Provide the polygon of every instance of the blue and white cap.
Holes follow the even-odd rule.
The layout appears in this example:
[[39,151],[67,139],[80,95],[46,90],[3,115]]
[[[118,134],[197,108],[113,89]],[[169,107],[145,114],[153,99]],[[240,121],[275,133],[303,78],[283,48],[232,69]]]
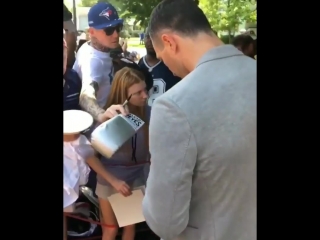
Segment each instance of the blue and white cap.
[[103,29],[109,27],[113,27],[119,24],[123,24],[123,19],[119,18],[118,14],[116,10],[110,3],[102,2],[98,2],[98,3],[91,7],[88,13],[88,26],[97,29]]

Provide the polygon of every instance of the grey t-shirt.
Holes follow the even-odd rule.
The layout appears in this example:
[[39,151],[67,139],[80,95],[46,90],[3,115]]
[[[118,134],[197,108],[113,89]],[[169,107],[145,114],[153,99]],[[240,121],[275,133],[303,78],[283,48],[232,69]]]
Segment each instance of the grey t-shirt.
[[[109,159],[102,157],[101,161],[105,168],[113,175],[117,178],[124,181],[129,184],[133,183],[137,179],[145,179],[145,169],[147,164],[150,159],[150,156],[148,147],[148,143],[146,142],[143,129],[140,129],[135,135],[135,136],[130,139]],[[97,175],[97,179],[99,184],[106,185],[111,185],[105,180],[101,176]]]
[[[144,130],[146,128],[142,127],[135,135],[135,136],[130,139],[109,159],[105,157],[101,157],[101,161],[105,168],[113,175],[119,179],[124,181],[129,184],[132,184],[135,180],[139,179],[146,180],[147,175],[148,175],[150,156],[148,145]],[[106,185],[110,186],[110,184],[100,176],[97,174],[97,180],[99,184]],[[147,115],[149,119],[150,113],[150,107],[147,107]]]

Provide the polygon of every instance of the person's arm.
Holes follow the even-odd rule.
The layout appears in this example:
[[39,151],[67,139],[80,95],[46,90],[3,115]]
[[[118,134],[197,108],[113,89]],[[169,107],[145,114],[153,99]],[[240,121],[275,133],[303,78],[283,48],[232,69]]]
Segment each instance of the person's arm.
[[150,130],[150,142],[151,164],[145,195],[143,202],[143,213],[148,225],[157,235],[163,239],[173,239],[181,233],[187,226],[189,219],[189,208],[191,196],[191,192],[193,171],[196,163],[197,151],[195,139],[187,119],[185,115],[177,105],[164,97],[159,97],[154,103],[151,111]]
[[95,154],[95,151],[85,136],[81,135],[80,136],[80,145],[75,148],[75,150],[86,162],[95,172],[104,178],[107,182],[112,183],[115,179],[115,177],[106,170]]
[[[120,105],[114,105],[110,106],[106,111],[98,105],[96,97],[99,89],[99,84],[103,82],[104,78],[103,74],[105,70],[105,66],[101,62],[99,59],[93,58],[89,58],[82,61],[78,59],[80,63],[81,74],[82,80],[82,87],[80,95],[80,105],[83,110],[91,114],[94,119],[100,123],[101,123],[115,116],[120,112],[124,115],[126,115],[129,113]],[[114,66],[110,66],[111,69]],[[83,57],[88,57],[86,56],[80,56]]]
[[82,87],[80,97],[80,104],[81,108],[91,114],[96,121],[101,122],[99,115],[103,114],[106,111],[97,104],[96,95],[99,89],[99,85],[103,79],[103,66],[98,60],[93,58],[94,59],[84,59],[83,63],[81,66],[82,83]]
[[99,116],[105,112],[105,110],[100,107],[97,102],[96,97],[96,92],[98,91],[99,87],[98,83],[93,81],[92,83],[86,84],[82,86],[82,88],[80,96],[80,105],[82,108],[84,110],[91,114],[94,119],[99,122],[102,122]]
[[96,156],[93,155],[86,159],[87,164],[99,175],[104,179],[111,184],[117,179],[111,174],[107,171],[100,161]]
[[133,193],[132,192],[130,188],[128,184],[123,181],[118,179],[106,170],[105,168],[100,161],[96,156],[92,156],[88,158],[87,158],[86,162],[93,170],[105,180],[109,183],[120,193],[124,196],[129,196]]
[[86,162],[94,171],[108,182],[120,193],[124,196],[128,196],[132,194],[130,188],[125,182],[118,179],[106,170],[105,168],[100,161],[95,155],[95,152],[91,145],[85,136],[81,135],[80,134],[80,138],[79,142],[82,143],[75,149],[76,151]]

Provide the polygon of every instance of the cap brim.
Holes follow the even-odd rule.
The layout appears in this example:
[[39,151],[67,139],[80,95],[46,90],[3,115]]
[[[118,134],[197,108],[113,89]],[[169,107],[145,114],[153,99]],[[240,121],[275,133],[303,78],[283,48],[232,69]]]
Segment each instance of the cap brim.
[[92,116],[88,113],[83,111],[77,110],[68,110],[63,112],[63,134],[77,134],[87,129],[92,125],[93,121],[93,120]]
[[123,24],[123,19],[118,19],[116,20],[110,21],[110,22],[102,24],[97,26],[93,26],[94,29],[104,29],[104,28],[117,26],[119,24]]

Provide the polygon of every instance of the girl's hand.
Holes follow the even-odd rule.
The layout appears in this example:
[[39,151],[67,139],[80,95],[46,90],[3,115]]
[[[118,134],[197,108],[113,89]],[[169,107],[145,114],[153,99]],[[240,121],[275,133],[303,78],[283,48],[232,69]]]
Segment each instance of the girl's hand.
[[102,123],[109,119],[110,119],[116,116],[120,113],[125,116],[129,113],[128,112],[121,104],[117,105],[113,105],[108,108],[105,112],[98,115],[97,120],[100,123]]
[[124,196],[126,197],[131,195],[132,193],[132,192],[130,188],[126,183],[126,182],[123,181],[118,179],[116,179],[112,181],[111,184],[116,190]]

